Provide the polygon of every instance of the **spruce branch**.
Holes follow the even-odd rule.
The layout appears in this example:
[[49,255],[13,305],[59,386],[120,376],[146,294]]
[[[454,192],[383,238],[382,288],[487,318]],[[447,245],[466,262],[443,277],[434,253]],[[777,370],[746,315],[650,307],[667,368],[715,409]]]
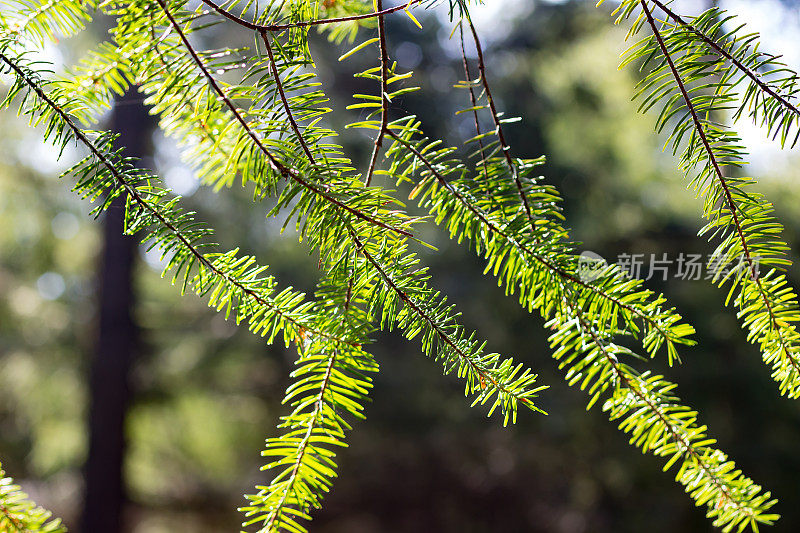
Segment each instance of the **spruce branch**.
[[[721,478],[717,472],[732,469],[729,463],[721,467],[717,451],[707,449],[708,440],[701,436],[703,429],[694,427],[694,416],[687,408],[675,403],[675,398],[668,399],[655,390],[669,391],[675,386],[658,378],[640,378],[628,366],[620,363],[617,355],[634,355],[618,346],[616,355],[611,353],[604,338],[624,332],[609,327],[600,312],[588,320],[582,309],[591,309],[575,291],[577,285],[557,276],[554,287],[545,276],[529,280],[516,273],[520,268],[512,262],[513,250],[531,253],[519,241],[526,236],[534,243],[553,244],[539,238],[550,232],[561,235],[550,226],[533,236],[517,233],[512,239],[502,225],[521,231],[523,225],[513,225],[515,220],[528,219],[526,212],[510,220],[509,197],[499,185],[503,173],[496,170],[494,179],[487,176],[468,181],[466,170],[447,159],[453,150],[438,147],[438,141],[412,143],[411,138],[418,130],[413,118],[391,124],[388,134],[397,144],[389,153],[396,158],[392,169],[399,180],[408,179],[410,174],[424,174],[412,190],[412,197],[419,195],[435,215],[435,220],[446,225],[453,237],[473,239],[477,250],[488,257],[508,257],[511,264],[504,272],[493,271],[511,291],[519,279],[526,279],[519,291],[521,303],[541,307],[543,315],[555,314],[548,325],[560,331],[552,337],[557,359],[563,359],[561,366],[567,368],[567,378],[571,384],[579,383],[591,393],[590,405],[596,403],[604,391],[614,390],[604,406],[613,419],[627,417],[620,428],[633,434],[630,442],[658,455],[670,457],[667,466],[682,458],[678,479],[699,503],[709,502],[708,515],[725,528],[756,526],[757,522],[770,523],[776,517],[766,513],[774,502],[747,478],[737,475]],[[489,182],[488,190],[500,196],[499,206],[486,213],[487,200],[479,207],[475,197],[463,192],[465,185],[476,180]],[[507,238],[508,249],[500,252],[486,234]],[[639,405],[631,406],[630,400],[620,404],[618,393],[630,390]],[[526,292],[528,286],[533,289],[537,283],[547,287],[547,296]],[[563,335],[577,323],[581,332],[578,337]],[[669,401],[668,413],[656,402]],[[587,350],[592,355],[580,360],[579,354]],[[639,381],[651,387],[646,392],[638,386]],[[400,160],[407,164],[408,171],[399,169]],[[409,158],[420,162],[423,172],[417,164],[408,163]],[[601,354],[605,362],[601,365],[596,356]],[[432,178],[428,183],[423,176],[427,173]],[[441,193],[436,190],[433,183],[438,183]],[[474,192],[485,190],[475,185]],[[544,221],[540,213],[536,219]]]
[[761,77],[756,71],[744,64],[744,62],[735,56],[726,49],[724,44],[720,45],[717,41],[673,11],[663,2],[659,0],[652,0],[654,4],[676,23],[686,28],[694,34],[711,48],[718,55],[728,61],[748,77],[760,88],[788,111],[800,118],[800,109],[788,100],[791,96],[780,94],[779,91]]
[[[666,13],[662,34],[668,47],[681,52],[682,56],[677,66],[687,81],[706,80],[708,88],[716,87],[725,105],[718,105],[714,108],[733,116],[733,121],[737,122],[746,114],[755,125],[766,128],[768,136],[775,139],[780,135],[780,145],[794,147],[800,139],[800,116],[796,102],[800,95],[800,76],[780,60],[780,56],[762,51],[758,33],[743,33],[748,24],[736,22],[736,17],[714,6],[694,17],[682,16],[669,8],[669,2],[659,0],[652,5]],[[640,5],[640,0],[623,0],[615,10],[618,22],[630,17]],[[643,14],[633,22],[629,36],[636,34],[647,21]]]
[[[321,476],[333,477],[331,446],[344,446],[344,433],[350,426],[341,419],[344,412],[362,418],[360,400],[372,385],[364,372],[374,372],[377,368],[369,355],[360,347],[367,342],[366,315],[359,309],[352,320],[335,320],[336,314],[324,308],[336,300],[322,293],[324,305],[313,309],[298,301],[298,295],[283,296],[282,301],[290,299],[297,312],[309,313],[326,333],[317,335],[312,327],[298,327],[292,336],[300,352],[299,369],[293,374],[297,381],[287,392],[286,402],[292,402],[294,409],[281,426],[291,429],[287,434],[269,441],[265,455],[282,457],[269,464],[267,468],[279,467],[291,455],[292,465],[287,481],[285,472],[276,477],[270,487],[250,499],[254,504],[245,509],[249,516],[256,515],[254,521],[267,520],[264,531],[284,530],[299,531],[298,518],[307,516],[307,506],[319,506],[320,496],[314,492],[329,485]],[[44,91],[32,72],[0,52],[0,60],[16,73],[21,87],[24,83],[51,113],[48,128],[62,144],[73,138],[90,148],[93,157],[130,197],[126,211],[126,230],[133,233],[154,219],[159,227],[149,233],[145,238],[170,232],[189,250],[197,250],[193,237],[207,233],[187,218],[182,218],[177,222],[153,205],[146,194],[161,196],[151,182],[156,178],[146,177],[143,186],[132,185],[128,170],[119,167],[125,163],[117,161],[118,153],[104,150],[104,144],[94,141],[71,121],[62,105]],[[236,258],[228,254],[210,265],[202,254],[198,259],[210,273],[227,277],[228,273],[216,271],[220,263],[250,280],[264,269],[251,267],[252,259]],[[252,329],[257,330],[266,323],[273,323],[271,337],[286,319],[268,317],[264,307],[256,309],[246,301],[237,305],[235,310],[237,323],[246,314],[250,313]],[[319,394],[310,413],[306,409],[309,404],[303,396],[315,382],[319,354],[332,354],[324,372]],[[85,177],[77,186],[85,195],[100,196],[97,188],[108,181],[103,177],[101,183],[86,170],[77,172]],[[220,294],[221,285],[213,289],[210,304],[220,307],[231,307],[230,298]],[[196,283],[199,292],[208,292],[213,287],[201,267]],[[299,441],[297,450],[286,453],[288,443],[294,442],[298,424],[306,436]],[[346,313],[350,306],[353,285],[348,285],[344,308]],[[166,205],[174,207],[176,200],[169,200]],[[278,506],[273,505],[275,496],[279,495]],[[271,510],[266,519],[263,515],[266,508]],[[144,217],[141,211],[149,211],[150,217]],[[12,89],[8,102],[18,90]],[[185,262],[173,258],[170,263]]]
[[[499,223],[493,222],[490,215],[479,207],[463,192],[457,188],[459,182],[448,181],[433,162],[416,148],[413,144],[396,133],[390,128],[386,133],[413,155],[435,178],[441,186],[445,190],[466,210],[474,217],[481,222],[488,234],[492,234],[503,240],[513,249],[519,250],[525,256],[538,263],[566,283],[573,284],[589,291],[612,304],[632,314],[649,326],[670,343],[678,338],[671,331],[650,314],[627,303],[619,297],[609,293],[591,283],[581,280],[579,276],[558,265],[536,251],[535,241],[529,244],[502,228]],[[481,187],[486,185],[485,180],[479,180]],[[494,197],[490,196],[489,201],[494,203]]]
[[[378,15],[378,22],[379,55],[380,67],[380,99],[381,103],[380,108],[380,124],[373,144],[374,144],[365,178],[365,187],[370,186],[377,161],[383,142],[387,127],[388,122],[389,92],[388,81],[389,63],[386,39],[386,33],[384,21],[384,15]],[[382,0],[375,0],[377,13],[382,11]]]
[[[589,407],[603,400],[603,410],[608,412],[611,420],[622,420],[619,428],[631,435],[631,443],[654,455],[667,458],[666,469],[680,460],[677,479],[699,504],[708,503],[708,516],[714,518],[716,524],[727,529],[750,526],[756,529],[758,523],[771,523],[777,516],[767,512],[775,502],[748,478],[742,476],[721,452],[708,446],[714,442],[705,435],[705,426],[696,426],[696,414],[681,404],[671,392],[675,386],[659,376],[638,373],[625,362],[623,358],[642,358],[626,348],[612,343],[611,338],[625,333],[607,326],[603,313],[587,312],[593,308],[578,291],[579,286],[557,277],[550,279],[538,277],[535,282],[547,288],[547,301],[521,287],[520,303],[536,302],[545,318],[551,317],[546,326],[557,331],[551,337],[554,354],[571,385],[578,385],[590,394]],[[437,180],[445,193],[438,193],[422,181],[415,189],[436,206],[438,223],[447,220],[451,234],[471,238],[484,232],[471,227],[465,222],[460,232],[452,221],[466,219],[453,209],[453,203],[445,204],[444,197],[461,199],[465,210],[476,200],[463,191],[464,179],[447,180],[441,175]],[[433,174],[437,174],[442,166],[441,159],[434,163],[411,144],[404,146]],[[470,217],[490,225],[500,224],[489,220],[509,220],[474,206]],[[498,189],[495,184],[509,181],[497,176],[489,189],[509,200],[515,192]],[[529,238],[526,221],[513,226],[520,236]],[[514,278],[494,272],[508,287],[516,283]],[[520,205],[517,222],[526,218]],[[490,257],[501,255],[495,249],[485,254]],[[482,191],[476,184],[473,191]],[[396,135],[390,126],[390,136]]]
[[336,351],[333,351],[329,357],[325,367],[323,380],[319,388],[319,392],[311,415],[309,419],[307,430],[296,452],[297,458],[287,481],[286,486],[280,499],[271,512],[271,516],[267,520],[264,526],[264,531],[273,531],[276,521],[283,512],[286,505],[289,494],[294,490],[294,484],[297,478],[298,472],[301,466],[318,420],[322,413],[325,398],[336,359]]
[[[716,494],[714,498],[696,495],[699,504],[707,499],[708,517],[715,518],[715,525],[723,527],[727,531],[738,525],[739,532],[749,525],[757,530],[757,523],[771,525],[777,516],[765,514],[774,504],[775,500],[769,501],[770,493],[760,494],[760,487],[752,487],[752,481],[738,473],[725,479],[718,474],[719,466],[709,464],[708,459],[716,455],[716,450],[708,450],[707,443],[714,442],[699,433],[703,431],[687,425],[685,417],[674,417],[658,404],[666,400],[639,385],[645,385],[640,376],[632,375],[630,367],[621,363],[617,355],[611,352],[609,345],[592,326],[583,313],[572,304],[574,297],[568,297],[564,300],[576,318],[582,335],[587,335],[602,355],[607,366],[611,368],[619,389],[627,389],[656,417],[657,423],[652,426],[662,425],[663,436],[653,437],[651,428],[649,432],[644,428],[653,423],[628,424],[628,430],[633,433],[631,444],[638,444],[646,451],[654,451],[659,455],[672,455],[668,467],[680,456],[697,466],[698,474],[710,482]],[[696,490],[697,479],[682,479],[680,471],[677,479],[687,486],[687,491]],[[611,411],[612,420],[621,417],[621,413],[613,411],[613,399],[609,399],[603,409]],[[681,472],[687,467],[685,462]],[[679,406],[681,411],[686,409]]]
[[682,78],[677,69],[670,53],[666,46],[659,30],[645,0],[640,1],[648,22],[662,52],[691,117],[693,123],[707,154],[709,160],[724,192],[727,207],[733,219],[733,224],[741,242],[748,268],[752,279],[757,282],[758,278],[757,268],[749,250],[748,244],[739,221],[740,209],[733,200],[730,189],[727,184],[719,162],[707,136],[691,98],[688,93]]
[[[745,325],[751,329],[750,340],[760,339],[765,360],[774,363],[774,378],[780,382],[781,390],[793,397],[800,395],[800,363],[797,359],[796,343],[800,339],[790,322],[798,320],[796,296],[792,294],[772,294],[784,286],[782,278],[772,283],[763,281],[752,248],[752,239],[776,233],[781,229],[759,212],[757,206],[751,209],[753,199],[741,193],[741,186],[737,187],[738,201],[734,199],[734,192],[722,170],[717,152],[737,156],[730,147],[717,140],[717,148],[713,147],[707,129],[709,121],[702,121],[692,97],[646,1],[639,2],[655,40],[686,109],[694,131],[710,167],[709,171],[718,185],[722,202],[730,216],[730,221],[723,219],[713,220],[706,229],[715,229],[726,225],[732,227],[736,238],[736,244],[746,264],[746,274],[731,285],[731,290],[748,279],[753,285],[754,290],[747,291],[747,287],[743,285],[740,293],[739,306],[745,319]],[[767,252],[775,250],[774,257],[786,246],[779,242],[773,243],[769,241],[760,248]],[[755,315],[760,307],[766,312],[767,332]],[[731,254],[722,247],[730,246],[730,238],[721,245],[717,256],[725,258]],[[756,307],[745,305],[752,302],[753,293],[757,294],[759,302]],[[776,261],[766,253],[757,259]],[[778,352],[774,353],[769,345],[777,342]],[[776,305],[782,306],[782,316],[774,309]],[[686,162],[692,161],[687,148]],[[751,227],[745,227],[744,221],[748,222]],[[648,100],[654,102],[655,96]]]
[[[0,51],[0,59],[16,76],[19,81],[30,89],[44,106],[52,113],[55,120],[48,123],[48,131],[55,131],[55,142],[66,143],[70,135],[88,149],[94,159],[109,173],[118,189],[116,193],[107,196],[101,208],[108,205],[113,197],[121,191],[125,192],[138,209],[148,214],[147,218],[138,221],[129,217],[136,215],[131,207],[126,208],[126,225],[131,234],[151,220],[156,221],[160,228],[148,231],[144,238],[162,236],[165,230],[171,234],[184,252],[204,268],[212,279],[216,278],[235,289],[246,297],[242,312],[251,315],[253,328],[272,338],[277,333],[276,328],[270,332],[266,329],[263,312],[249,307],[249,300],[267,309],[277,317],[277,322],[292,325],[291,331],[286,333],[286,341],[301,342],[308,334],[343,342],[347,341],[329,332],[318,330],[313,323],[293,315],[301,316],[309,310],[308,305],[297,302],[297,296],[286,292],[281,294],[288,304],[300,304],[293,310],[279,306],[274,299],[265,295],[263,290],[273,283],[269,279],[267,287],[259,288],[260,280],[256,277],[264,268],[252,268],[253,260],[247,257],[237,258],[231,254],[219,254],[215,256],[201,252],[199,247],[205,245],[194,243],[195,236],[207,236],[212,232],[189,217],[183,216],[173,220],[169,213],[180,214],[174,210],[177,200],[168,201],[163,208],[144,196],[151,195],[157,199],[164,196],[152,187],[153,176],[131,178],[122,168],[123,162],[115,161],[118,155],[103,149],[101,144],[90,139],[88,135],[72,121],[62,106],[47,94],[33,73],[8,56],[5,51]],[[84,194],[97,198],[102,195],[97,186],[109,188],[113,186],[101,181],[95,184],[85,178],[77,187],[85,190]],[[184,266],[184,289],[190,282],[188,265],[175,263],[175,256],[166,269],[177,266],[174,282]],[[198,292],[203,293],[208,292],[210,279],[201,272],[194,279]],[[83,172],[87,178],[93,165],[89,164]],[[247,274],[241,279],[231,273],[238,271]],[[9,104],[15,90],[6,99],[4,106]],[[137,187],[134,181],[144,181],[144,187]],[[225,302],[226,298],[219,298],[220,305]],[[237,322],[243,318],[237,312]],[[214,293],[220,294],[221,285]],[[212,297],[211,305],[218,300]],[[64,131],[58,131],[62,124]],[[81,162],[74,169],[80,168]]]
[[279,94],[286,114],[298,141],[302,147],[311,164],[315,166],[316,162],[311,152],[300,131],[290,106],[282,83],[280,77],[271,45],[266,31],[259,32],[265,46],[268,56],[270,66],[277,90]]
[[[310,508],[320,508],[322,495],[328,490],[335,475],[335,449],[346,446],[345,434],[351,427],[344,417],[363,418],[363,410],[371,384],[368,374],[377,372],[377,365],[369,355],[359,349],[327,342],[310,342],[303,349],[297,362],[297,369],[292,373],[293,383],[287,390],[284,402],[292,405],[292,412],[284,418],[278,428],[285,431],[282,435],[268,439],[263,455],[271,460],[263,469],[276,472],[268,486],[261,487],[258,494],[247,496],[250,504],[240,509],[246,516],[245,526],[260,524],[259,532],[288,531],[307,531],[300,520],[310,520]],[[361,324],[366,318],[362,310],[351,306],[352,285],[348,289],[340,304],[341,288],[333,285],[319,295],[327,301],[326,310],[343,329],[351,322]],[[331,290],[336,291],[337,296],[332,298]],[[363,330],[360,338],[366,342]],[[320,287],[333,280],[326,280]]]
[[[545,414],[542,410],[535,406],[529,398],[545,387],[539,387],[533,391],[515,390],[513,382],[502,376],[496,367],[497,357],[489,357],[487,362],[479,362],[462,347],[460,342],[446,331],[444,326],[424,309],[422,305],[405,292],[368,250],[355,233],[351,232],[351,237],[358,250],[380,275],[387,287],[444,343],[456,355],[460,362],[458,366],[468,371],[459,370],[459,375],[466,373],[468,378],[467,385],[469,393],[480,392],[474,403],[484,403],[492,391],[497,392],[498,396],[494,407],[502,405],[506,424],[509,419],[509,413],[513,413],[513,420],[516,420],[516,410],[505,407],[519,401],[532,410]],[[536,378],[534,374],[530,382]]]
[[165,0],[157,0],[173,29],[183,43],[185,48],[207,80],[209,85],[222,100],[253,142],[266,157],[273,168],[285,178],[295,181],[305,188],[322,198],[337,208],[346,212],[373,225],[410,237],[410,233],[403,229],[391,226],[347,205],[328,194],[302,177],[294,170],[280,162],[266,147],[264,143],[255,133],[226,93],[207,68],[175,19],[167,5]]

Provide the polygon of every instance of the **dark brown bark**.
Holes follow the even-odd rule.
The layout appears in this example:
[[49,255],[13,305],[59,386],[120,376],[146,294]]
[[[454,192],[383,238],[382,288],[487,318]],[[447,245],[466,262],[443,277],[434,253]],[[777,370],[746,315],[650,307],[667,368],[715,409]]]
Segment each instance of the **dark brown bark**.
[[[136,356],[138,333],[133,314],[135,299],[133,288],[133,273],[138,241],[132,236],[123,235],[125,197],[116,198],[104,217],[103,225],[104,244],[100,266],[98,314],[99,322],[95,352],[90,371],[89,448],[84,472],[85,480],[85,495],[81,529],[86,533],[114,533],[123,529],[122,515],[125,499],[124,460],[126,444],[125,419],[131,400],[130,374]],[[137,93],[132,91],[117,100],[112,115],[110,128],[120,134],[115,146],[124,147],[124,156],[143,158],[149,151],[150,119]]]

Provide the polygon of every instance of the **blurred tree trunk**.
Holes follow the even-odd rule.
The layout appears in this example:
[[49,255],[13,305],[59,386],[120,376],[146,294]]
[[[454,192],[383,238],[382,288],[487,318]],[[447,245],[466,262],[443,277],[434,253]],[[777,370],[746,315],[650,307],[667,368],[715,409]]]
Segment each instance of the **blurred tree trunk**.
[[[125,431],[125,419],[131,397],[130,374],[137,350],[138,330],[133,318],[135,299],[133,288],[133,271],[137,248],[136,237],[123,235],[125,196],[116,199],[105,215],[103,229],[104,241],[99,276],[98,328],[94,357],[91,363],[90,376],[89,447],[85,470],[85,495],[81,529],[86,533],[115,533],[121,531],[123,509],[125,498],[123,467],[126,444]],[[140,96],[134,89],[117,100],[112,113],[110,129],[120,134],[115,146],[124,147],[123,155],[142,159],[150,149],[149,137],[151,122]]]

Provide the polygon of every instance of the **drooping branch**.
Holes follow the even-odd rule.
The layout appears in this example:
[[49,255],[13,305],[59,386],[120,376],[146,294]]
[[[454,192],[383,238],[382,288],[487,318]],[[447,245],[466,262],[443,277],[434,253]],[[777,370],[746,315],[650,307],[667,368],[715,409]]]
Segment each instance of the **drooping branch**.
[[[499,406],[507,421],[516,415],[518,401],[533,410],[539,410],[530,399],[542,388],[532,388],[536,376],[520,365],[513,366],[511,359],[500,360],[498,354],[482,355],[482,348],[472,337],[464,339],[459,332],[463,329],[453,319],[449,308],[444,307],[444,299],[432,298],[438,304],[432,307],[436,316],[427,313],[425,308],[419,304],[409,308],[411,319],[415,324],[422,324],[443,342],[433,345],[425,343],[427,353],[440,355],[451,361],[451,353],[458,356],[461,367],[477,369],[467,374],[472,393],[477,391],[475,383],[480,382],[478,401],[486,401],[496,392],[497,398],[490,412]],[[381,261],[365,248],[381,233],[369,231],[375,228],[392,229],[383,222],[371,223],[372,219],[366,219],[370,228],[357,228],[346,215],[351,213],[335,201],[332,213],[341,221],[335,226],[345,230],[340,232],[327,227],[313,238],[334,242],[340,247],[341,237],[345,237],[345,244],[353,246],[369,254],[373,261],[368,261],[377,274],[391,277],[390,273],[381,266]],[[251,129],[242,115],[235,108],[231,100],[200,59],[199,55],[192,48],[176,19],[166,7],[164,0],[158,0],[173,29],[177,33],[212,89],[229,108],[252,141],[273,162],[273,167],[282,168]],[[403,278],[403,283],[410,282],[414,292],[432,294],[418,271]],[[411,234],[403,230],[390,232],[393,243],[392,250],[397,250]],[[394,287],[388,285],[387,294],[399,289],[402,294],[396,294],[398,300],[413,299],[395,282]],[[297,180],[299,176],[296,171],[284,167],[284,177]],[[328,245],[318,243],[317,247],[322,251],[326,262],[331,251]],[[409,317],[405,314],[390,317],[393,322],[403,324]],[[414,327],[406,330],[406,336],[411,339],[419,333]],[[413,255],[402,257],[402,261],[417,262]],[[450,371],[453,367],[448,363],[445,370]]]
[[747,264],[748,274],[755,285],[769,317],[770,329],[777,333],[782,351],[796,373],[800,376],[800,364],[792,353],[783,337],[781,327],[775,314],[769,296],[762,283],[756,258],[752,257],[749,249],[749,245],[740,220],[740,210],[735,202],[716,155],[713,149],[684,82],[676,66],[671,53],[666,45],[646,0],[640,0],[640,4],[653,34],[663,55],[688,111],[695,129],[714,172],[716,179],[723,191],[726,207],[731,215],[735,232],[742,247],[743,257]]
[[122,187],[139,207],[150,214],[162,225],[170,231],[181,244],[184,249],[209,271],[238,289],[259,304],[268,308],[287,322],[292,324],[300,331],[345,343],[349,341],[315,329],[311,324],[299,322],[256,292],[214,265],[173,222],[168,219],[141,195],[139,191],[126,178],[124,174],[97,144],[92,141],[82,129],[78,127],[62,108],[45,92],[37,82],[33,79],[8,56],[0,51],[0,60],[8,66],[59,118],[69,129],[77,140],[88,149],[95,158],[105,167],[115,180],[118,186]]
[[479,366],[461,347],[458,342],[447,333],[423,308],[399,287],[397,283],[370,252],[356,234],[350,230],[350,236],[358,250],[379,274],[385,283],[408,308],[430,327],[444,344],[448,345],[479,379],[482,389],[485,389],[487,382],[492,384],[494,390],[520,401],[534,411],[543,412],[537,407],[526,396],[518,396],[501,383],[486,369]]
[[292,111],[285,93],[271,45],[266,31],[259,31],[265,46],[268,56],[271,71],[285,112],[298,141],[302,147],[309,160],[312,165],[316,164],[315,160],[296,122]]
[[[384,138],[388,123],[389,92],[388,85],[388,75],[389,63],[386,38],[386,33],[384,21],[384,15],[378,15],[378,22],[379,49],[380,71],[381,111],[380,125],[376,136],[365,179],[365,186],[370,186]],[[375,0],[378,13],[382,10],[382,0]]]
[[656,6],[675,22],[684,27],[696,35],[712,49],[717,54],[728,61],[748,77],[766,93],[777,101],[786,109],[800,118],[800,109],[788,100],[788,97],[781,94],[752,69],[748,67],[712,38],[676,13],[660,0],[652,0]]
[[285,178],[294,180],[303,187],[336,207],[375,226],[406,236],[411,237],[411,233],[401,228],[391,226],[347,205],[325,192],[302,177],[293,169],[285,165],[276,158],[250,126],[227,94],[209,71],[191,44],[169,9],[164,0],[157,0],[174,31],[176,32],[196,65],[201,71],[212,89],[222,100],[253,142],[266,157],[273,169]]
[[574,306],[572,302],[573,298],[567,297],[565,301],[577,320],[581,331],[590,337],[592,342],[600,351],[607,364],[611,367],[618,382],[632,392],[656,417],[669,433],[672,439],[682,450],[681,454],[685,457],[689,457],[713,483],[722,496],[724,502],[717,501],[714,504],[717,509],[724,507],[727,503],[734,506],[738,511],[752,517],[755,513],[747,504],[732,496],[724,483],[690,442],[650,397],[637,386],[631,380],[616,356],[608,348],[607,344],[594,329],[586,318],[583,311]]
[[450,194],[455,198],[479,220],[485,226],[486,230],[501,237],[528,256],[545,267],[564,281],[580,286],[594,293],[615,305],[632,313],[644,322],[648,324],[665,338],[669,338],[668,333],[651,317],[592,284],[584,281],[538,254],[536,250],[527,245],[489,220],[489,216],[462,194],[441,174],[433,163],[413,145],[389,128],[387,134],[410,151]]

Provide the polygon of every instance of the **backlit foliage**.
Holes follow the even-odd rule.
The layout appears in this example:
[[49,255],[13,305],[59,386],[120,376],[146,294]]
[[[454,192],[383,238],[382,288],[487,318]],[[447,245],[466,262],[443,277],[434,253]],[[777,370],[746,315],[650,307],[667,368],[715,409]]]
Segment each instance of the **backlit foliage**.
[[[379,0],[186,2],[181,0],[75,1],[1,0],[0,69],[11,83],[4,107],[16,107],[59,150],[74,142],[87,156],[65,174],[78,195],[94,202],[97,216],[119,195],[127,199],[126,230],[160,252],[173,285],[206,298],[210,306],[272,342],[279,337],[297,348],[297,363],[285,399],[287,413],[264,450],[269,481],[249,495],[242,509],[245,527],[260,531],[303,531],[337,474],[336,450],[344,445],[353,420],[361,418],[378,364],[368,351],[376,331],[398,329],[409,340],[420,339],[422,351],[463,380],[466,395],[507,424],[517,420],[520,406],[539,413],[534,399],[544,388],[520,355],[511,358],[487,351],[486,342],[460,324],[457,310],[435,289],[414,248],[421,224],[435,223],[477,253],[505,292],[542,317],[549,331],[553,357],[569,383],[587,392],[589,407],[597,404],[642,451],[657,455],[714,523],[728,532],[774,522],[774,500],[718,449],[695,411],[679,400],[674,382],[648,369],[648,358],[663,356],[676,363],[695,331],[665,299],[612,265],[598,265],[590,278],[583,276],[581,257],[566,228],[558,191],[536,174],[542,161],[515,154],[503,131],[520,119],[505,117],[492,96],[483,49],[467,0],[448,0],[453,39],[460,41],[464,71],[454,96],[464,99],[461,112],[473,117],[475,130],[464,151],[427,136],[423,119],[405,114],[392,103],[404,94],[421,90],[389,54],[384,17],[402,17],[413,27],[420,12],[442,2],[427,0],[388,5]],[[752,120],[784,145],[793,146],[800,135],[800,113],[796,107],[797,75],[758,47],[758,38],[717,8],[691,18],[674,12],[667,1],[625,0],[616,9],[617,22],[629,24],[633,44],[622,62],[645,72],[637,93],[642,109],[654,115],[694,189],[704,199],[706,225],[699,231],[718,241],[717,262],[728,266],[713,282],[726,288],[751,341],[759,346],[783,394],[800,397],[800,365],[797,296],[784,277],[788,249],[770,203],[757,192],[754,179],[741,175],[747,152],[725,121]],[[251,188],[255,205],[271,197],[267,215],[280,218],[318,258],[321,278],[313,296],[282,286],[255,258],[235,248],[226,251],[210,241],[213,232],[155,177],[121,156],[112,134],[89,130],[118,95],[135,85],[203,182],[220,193],[237,184]],[[330,104],[316,75],[310,32],[319,30],[346,49],[339,60],[372,57],[371,66],[355,75],[372,82],[373,90],[343,103],[355,118],[347,127],[365,130],[373,140],[369,163],[361,169],[344,153],[326,119]],[[55,75],[34,55],[47,41],[79,32],[99,11],[115,18],[110,37],[62,75]],[[251,36],[251,47],[205,49],[203,35],[219,24],[235,25]],[[411,187],[410,197],[431,215],[423,219],[409,215],[391,183]],[[16,505],[21,520],[38,520],[41,510]]]

